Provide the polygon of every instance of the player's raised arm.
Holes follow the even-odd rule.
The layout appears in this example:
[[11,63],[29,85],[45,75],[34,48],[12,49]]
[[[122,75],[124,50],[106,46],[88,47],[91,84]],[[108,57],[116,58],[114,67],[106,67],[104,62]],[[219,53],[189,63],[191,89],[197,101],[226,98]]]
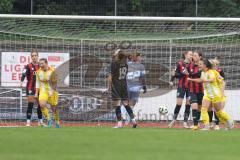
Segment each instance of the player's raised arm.
[[30,72],[29,67],[30,66],[26,65],[23,70],[22,73],[20,84],[20,87],[22,87],[23,81],[24,81],[26,76],[28,76]]

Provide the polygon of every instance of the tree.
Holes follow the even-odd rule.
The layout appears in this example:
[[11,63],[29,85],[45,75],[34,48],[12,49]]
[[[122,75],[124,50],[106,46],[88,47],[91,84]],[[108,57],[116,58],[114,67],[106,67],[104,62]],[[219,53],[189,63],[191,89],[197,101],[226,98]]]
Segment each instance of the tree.
[[3,14],[10,13],[13,7],[14,0],[0,0],[0,13]]
[[206,0],[201,0],[199,6],[199,16],[212,17],[240,17],[240,0],[210,0],[212,1]]

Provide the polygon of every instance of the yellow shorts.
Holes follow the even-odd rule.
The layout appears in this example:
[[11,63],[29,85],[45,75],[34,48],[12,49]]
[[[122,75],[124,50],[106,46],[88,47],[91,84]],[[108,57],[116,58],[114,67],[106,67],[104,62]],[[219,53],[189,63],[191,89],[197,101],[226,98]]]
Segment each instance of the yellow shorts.
[[54,106],[58,105],[58,92],[56,91],[53,92],[53,96],[51,97],[50,98],[49,92],[41,92],[40,90],[39,95],[39,101],[47,101],[50,105]]
[[209,101],[213,103],[218,103],[227,101],[226,100],[226,96],[218,97],[211,98],[211,97],[204,95],[203,99]]

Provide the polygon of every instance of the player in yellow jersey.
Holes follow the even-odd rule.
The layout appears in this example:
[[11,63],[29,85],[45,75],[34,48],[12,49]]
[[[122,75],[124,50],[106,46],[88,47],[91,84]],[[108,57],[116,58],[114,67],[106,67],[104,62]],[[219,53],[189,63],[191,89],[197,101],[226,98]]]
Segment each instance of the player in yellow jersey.
[[[226,96],[224,94],[225,87],[225,83],[224,78],[225,80],[225,75],[223,71],[219,66],[219,60],[215,58],[215,59],[208,60],[210,61],[212,65],[212,69],[214,70],[214,73],[217,77],[219,72],[220,76],[224,79],[220,81],[218,81],[219,85],[221,88],[224,96],[223,100],[224,100],[222,103],[222,108],[224,108],[226,99]],[[220,130],[219,122],[219,118],[217,117],[216,112],[212,106],[213,105],[211,105],[208,111],[210,123],[211,124],[211,128],[213,128],[215,130]],[[215,122],[213,124],[213,114],[215,118]]]
[[227,128],[231,130],[234,126],[234,123],[230,117],[223,109],[222,103],[225,99],[221,84],[223,80],[219,73],[212,69],[212,65],[209,60],[205,59],[205,60],[200,61],[199,65],[202,69],[202,73],[201,78],[197,79],[192,79],[190,78],[187,80],[202,83],[203,81],[204,87],[204,97],[203,99],[201,112],[202,114],[202,119],[205,126],[202,130],[209,130],[210,128],[208,112],[208,109],[211,105],[212,104],[215,110],[217,115],[222,123],[227,124]]
[[[39,60],[40,69],[37,71],[36,78],[36,93],[35,97],[38,97],[42,112],[47,120],[48,122],[48,127],[51,128],[53,123],[48,111],[47,104],[48,102],[51,106],[51,108],[54,114],[54,118],[56,126],[56,128],[60,128],[59,117],[59,112],[57,107],[58,103],[57,81],[57,76],[55,71],[54,68],[50,67],[49,67],[47,59],[43,58]],[[39,94],[39,95],[37,94],[38,92]]]

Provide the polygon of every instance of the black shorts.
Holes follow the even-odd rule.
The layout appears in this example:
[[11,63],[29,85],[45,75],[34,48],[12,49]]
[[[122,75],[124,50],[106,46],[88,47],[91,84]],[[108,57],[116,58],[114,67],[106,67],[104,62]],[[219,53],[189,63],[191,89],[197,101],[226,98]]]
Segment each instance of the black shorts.
[[34,96],[35,94],[35,89],[29,90],[27,87],[26,90],[26,96]]
[[127,85],[123,84],[125,85],[113,85],[112,88],[112,100],[128,100],[128,96]]
[[202,93],[196,93],[190,92],[190,102],[191,104],[196,103],[199,105],[202,105],[202,102],[204,94]]
[[177,92],[177,98],[182,98],[183,100],[186,95],[186,98],[189,98],[190,94],[189,96],[189,89],[186,89],[178,87]]

